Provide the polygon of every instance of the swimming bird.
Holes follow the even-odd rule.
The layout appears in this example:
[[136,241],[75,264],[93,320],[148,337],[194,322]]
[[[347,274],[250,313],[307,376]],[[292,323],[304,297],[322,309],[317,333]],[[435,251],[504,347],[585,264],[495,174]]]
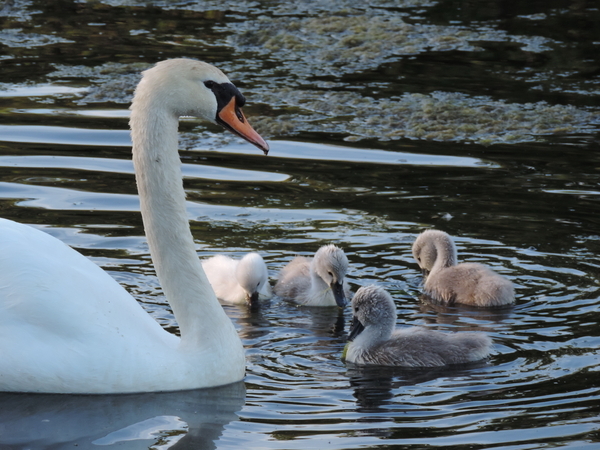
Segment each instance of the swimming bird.
[[275,294],[299,304],[309,306],[334,306],[345,307],[350,293],[344,280],[348,269],[348,260],[343,250],[331,244],[320,247],[313,258],[299,256],[295,258],[282,269],[274,288]]
[[201,262],[210,283],[214,290],[217,298],[225,302],[253,306],[258,304],[259,299],[268,299],[272,297],[271,289],[268,280],[268,271],[263,259],[258,253],[250,252],[239,260],[223,255],[216,255]]
[[457,253],[455,245],[452,239],[447,233],[437,230],[426,230],[418,236],[412,247],[413,255],[425,275],[424,290],[425,294],[435,301],[448,305],[452,305],[456,303],[481,307],[494,307],[508,305],[515,302],[513,282],[493,271],[485,265],[477,263],[465,263],[457,264]]
[[480,361],[489,355],[493,343],[486,334],[471,332],[446,333],[419,327],[395,330],[396,310],[392,297],[383,289],[377,286],[371,285],[359,288],[352,299],[353,320],[343,358],[349,362],[361,365],[401,366],[406,367],[435,367]]
[[0,220],[0,391],[97,394],[194,389],[228,384],[243,379],[245,371],[245,357],[242,344],[233,325],[218,301],[198,259],[188,221],[178,150],[178,121],[180,116],[196,116],[221,125],[268,153],[268,145],[249,124],[240,110],[246,99],[220,70],[207,63],[186,59],[173,59],[160,62],[145,72],[135,91],[130,120],[133,159],[143,222],[152,260],[164,293],[178,323],[181,337],[165,331],[121,285],[90,260],[50,235],[26,225],[7,220]]

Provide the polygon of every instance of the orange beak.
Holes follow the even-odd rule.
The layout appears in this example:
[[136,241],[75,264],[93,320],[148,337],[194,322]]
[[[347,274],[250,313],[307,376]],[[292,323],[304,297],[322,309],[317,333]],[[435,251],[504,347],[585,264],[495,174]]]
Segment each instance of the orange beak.
[[253,144],[263,151],[265,155],[268,154],[269,148],[267,143],[251,126],[243,114],[240,108],[236,106],[236,101],[235,97],[232,97],[228,104],[223,107],[217,114],[217,122],[235,134]]

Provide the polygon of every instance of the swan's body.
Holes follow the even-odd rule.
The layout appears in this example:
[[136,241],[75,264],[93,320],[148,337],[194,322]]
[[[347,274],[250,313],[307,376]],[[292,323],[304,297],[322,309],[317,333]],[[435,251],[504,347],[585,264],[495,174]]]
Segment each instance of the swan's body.
[[360,365],[372,365],[414,367],[436,367],[474,362],[486,358],[489,354],[492,343],[489,337],[480,333],[445,333],[420,327],[394,330],[396,321],[396,308],[391,296],[384,290],[376,286],[362,287],[356,292],[352,301],[353,321],[349,336],[349,342],[345,351],[345,360]]
[[278,280],[274,288],[276,294],[286,299],[302,305],[311,306],[335,306],[344,307],[350,293],[344,280],[348,267],[348,259],[342,250],[334,245],[327,245],[320,248],[316,253],[314,258],[296,257],[281,270]]
[[177,129],[179,115],[193,115],[224,124],[267,152],[267,144],[249,126],[239,111],[243,98],[222,72],[210,65],[192,60],[180,59],[165,61],[146,71],[136,91],[131,108],[131,131],[133,143],[133,157],[144,225],[157,276],[180,327],[181,338],[164,331],[119,284],[95,264],[58,240],[39,230],[7,220],[0,220],[0,391],[63,393],[121,393],[191,389],[228,384],[242,379],[245,371],[245,359],[242,345],[233,325],[218,302],[197,257],[187,218],[178,151]]
[[271,299],[272,294],[268,279],[268,271],[263,259],[258,253],[247,253],[240,261],[224,255],[218,255],[202,261],[202,265],[210,283],[214,290],[217,298],[225,302],[239,304],[247,304],[254,307],[259,300]]
[[447,233],[437,230],[427,230],[420,234],[413,245],[412,250],[414,256],[426,277],[424,284],[424,292],[433,300],[446,305],[451,305],[456,303],[481,307],[494,307],[508,305],[515,302],[513,285],[509,280],[493,271],[485,265],[477,263],[465,263],[457,264],[457,252],[453,241]]

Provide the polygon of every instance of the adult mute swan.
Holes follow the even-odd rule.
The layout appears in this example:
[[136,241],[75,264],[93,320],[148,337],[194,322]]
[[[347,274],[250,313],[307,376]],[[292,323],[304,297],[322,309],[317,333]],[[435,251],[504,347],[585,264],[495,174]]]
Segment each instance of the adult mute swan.
[[309,306],[334,306],[345,307],[350,293],[344,280],[348,269],[348,260],[342,249],[332,244],[320,247],[313,258],[299,256],[295,258],[282,269],[274,289],[275,294],[299,304]]
[[437,230],[426,230],[418,236],[412,247],[412,253],[426,277],[424,285],[424,292],[432,299],[442,304],[451,305],[456,303],[480,307],[495,307],[508,305],[515,302],[513,283],[484,265],[477,263],[465,263],[457,264],[457,253],[455,245],[452,239],[447,233]]
[[491,339],[485,334],[469,332],[445,333],[420,327],[395,330],[396,316],[396,309],[392,298],[383,288],[372,285],[359,288],[352,299],[353,320],[343,358],[347,361],[361,365],[399,366],[406,367],[435,367],[479,361],[488,356],[492,345]]
[[180,338],[164,330],[114,279],[92,262],[60,241],[34,228],[6,220],[0,221],[0,391],[99,394],[193,389],[227,384],[243,379],[245,371],[245,358],[241,342],[232,323],[223,311],[204,273],[196,253],[187,217],[178,150],[178,118],[183,115],[194,115],[222,125],[268,153],[268,145],[250,126],[240,110],[245,98],[220,70],[206,63],[185,59],[174,59],[161,62],[144,73],[133,98],[130,121],[134,163],[142,216],[150,250],[158,278],[180,328]]
[[224,302],[238,304],[246,304],[252,307],[257,306],[259,299],[270,299],[272,294],[268,279],[268,271],[263,259],[258,253],[250,252],[239,260],[223,255],[217,255],[202,261],[202,266],[217,297]]

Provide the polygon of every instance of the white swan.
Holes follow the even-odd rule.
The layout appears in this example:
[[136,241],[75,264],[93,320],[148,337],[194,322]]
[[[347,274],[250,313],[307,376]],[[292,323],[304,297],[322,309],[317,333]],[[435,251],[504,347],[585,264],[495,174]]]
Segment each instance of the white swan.
[[278,280],[274,288],[275,294],[299,304],[309,306],[335,306],[344,307],[347,303],[347,298],[350,294],[344,279],[348,269],[348,260],[342,249],[330,244],[320,247],[313,258],[297,256],[281,270]]
[[144,225],[153,262],[164,292],[180,327],[181,338],[166,331],[112,278],[91,261],[56,239],[34,228],[6,220],[0,221],[0,391],[63,393],[123,393],[191,389],[228,384],[243,379],[245,370],[245,358],[241,342],[232,323],[225,314],[208,282],[196,253],[187,218],[178,151],[178,120],[180,115],[194,115],[223,125],[267,152],[268,145],[250,126],[240,111],[245,99],[223,73],[209,64],[185,59],[163,61],[143,74],[132,103],[130,124],[133,143],[133,157]]
[[258,305],[258,301],[270,299],[272,294],[268,279],[268,271],[263,259],[258,253],[250,252],[239,260],[223,255],[217,255],[202,261],[202,265],[210,283],[219,299],[225,302],[237,304],[247,304],[253,307]]
[[457,264],[457,254],[455,245],[451,237],[447,233],[437,230],[426,230],[418,236],[412,247],[412,253],[426,277],[424,285],[424,293],[435,301],[448,305],[452,305],[456,303],[481,307],[496,307],[515,303],[513,283],[484,265],[477,263],[465,263]]
[[396,321],[396,309],[392,298],[384,289],[372,285],[359,288],[352,299],[353,320],[343,357],[346,361],[361,365],[372,365],[414,367],[435,367],[479,361],[489,356],[492,340],[485,334],[468,332],[460,333],[445,333],[421,327],[394,330]]

